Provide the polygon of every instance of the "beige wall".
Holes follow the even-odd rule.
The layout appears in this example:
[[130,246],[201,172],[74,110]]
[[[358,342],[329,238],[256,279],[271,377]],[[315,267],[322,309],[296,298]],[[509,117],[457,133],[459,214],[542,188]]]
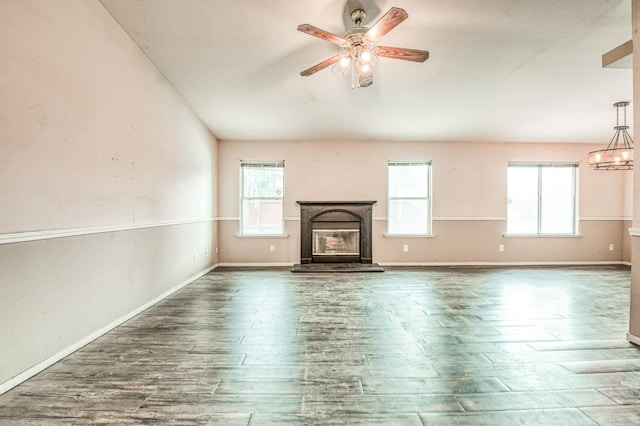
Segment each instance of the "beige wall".
[[0,1],[0,181],[0,392],[16,376],[58,355],[201,273],[217,262],[214,250],[217,242],[216,203],[216,141],[181,98],[98,2],[91,0]]
[[[340,142],[318,141],[247,142],[219,141],[219,208],[222,219],[219,225],[220,262],[224,264],[277,263],[285,264],[299,262],[299,209],[296,200],[378,200],[374,206],[373,249],[374,261],[385,264],[480,263],[542,263],[617,262],[630,260],[629,240],[625,234],[631,212],[625,197],[630,197],[630,172],[610,172],[594,171],[585,166],[588,152],[601,146],[574,144],[441,143],[418,142],[348,141]],[[579,162],[579,203],[582,238],[516,238],[503,236],[506,230],[506,175],[508,161]],[[239,160],[285,160],[285,208],[287,239],[256,238],[237,238],[239,210]],[[433,172],[433,224],[434,238],[393,238],[384,236],[386,229],[386,191],[387,165],[389,161],[431,160]],[[276,253],[268,251],[271,244],[276,246]],[[409,252],[401,251],[404,244],[409,246]],[[500,244],[505,246],[505,252],[497,251]],[[609,252],[609,244],[614,244],[614,250]]]

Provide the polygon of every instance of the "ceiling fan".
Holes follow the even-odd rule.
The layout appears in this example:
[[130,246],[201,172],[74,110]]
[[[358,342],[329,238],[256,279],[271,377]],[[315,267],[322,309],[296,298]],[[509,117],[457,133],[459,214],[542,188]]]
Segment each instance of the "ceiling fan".
[[359,8],[352,11],[350,17],[356,27],[349,30],[341,37],[308,24],[298,25],[297,30],[341,46],[345,50],[340,54],[336,55],[317,64],[301,72],[301,76],[309,76],[323,69],[333,65],[333,73],[342,78],[351,71],[352,88],[367,87],[373,83],[373,73],[372,68],[376,65],[378,57],[383,57],[418,62],[423,62],[427,60],[430,52],[421,50],[376,45],[377,41],[409,17],[404,9],[393,7],[388,11],[370,28],[361,26],[366,16],[365,10]]

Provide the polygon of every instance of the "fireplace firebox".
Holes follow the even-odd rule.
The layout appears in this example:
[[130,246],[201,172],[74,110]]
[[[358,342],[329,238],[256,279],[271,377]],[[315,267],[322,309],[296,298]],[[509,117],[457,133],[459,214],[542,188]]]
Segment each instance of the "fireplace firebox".
[[321,201],[298,201],[301,211],[301,225],[300,229],[301,247],[301,264],[351,263],[372,264],[372,206],[377,201],[352,201],[348,202],[340,201],[333,202]]

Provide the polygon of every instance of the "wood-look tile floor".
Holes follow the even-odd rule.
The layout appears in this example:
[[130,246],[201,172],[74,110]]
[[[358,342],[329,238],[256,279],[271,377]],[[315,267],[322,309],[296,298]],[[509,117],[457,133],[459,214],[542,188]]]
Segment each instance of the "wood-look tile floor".
[[294,274],[284,269],[218,269],[0,397],[0,424],[129,424],[152,423],[247,425],[295,424],[472,425],[585,425],[640,424],[640,349],[624,340],[628,327],[630,272],[628,267],[589,267],[545,268],[389,268],[383,273]]

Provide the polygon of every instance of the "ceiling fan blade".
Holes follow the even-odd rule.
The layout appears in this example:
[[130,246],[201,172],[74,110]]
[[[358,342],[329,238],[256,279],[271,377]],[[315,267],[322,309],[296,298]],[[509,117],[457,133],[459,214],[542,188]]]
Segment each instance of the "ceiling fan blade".
[[407,60],[407,61],[422,62],[426,61],[429,57],[429,52],[427,51],[413,49],[392,47],[386,46],[378,46],[374,48],[374,53],[378,56],[394,59]]
[[374,41],[379,39],[389,32],[402,22],[408,18],[407,12],[403,9],[395,7],[392,7],[389,11],[378,20],[365,34],[368,39]]
[[302,24],[297,27],[297,30],[302,32],[322,39],[339,45],[343,45],[347,41],[344,39],[336,35],[308,24]]
[[334,64],[340,60],[340,55],[335,55],[337,56],[332,57],[309,68],[305,70],[300,73],[301,76],[309,76],[325,68]]

